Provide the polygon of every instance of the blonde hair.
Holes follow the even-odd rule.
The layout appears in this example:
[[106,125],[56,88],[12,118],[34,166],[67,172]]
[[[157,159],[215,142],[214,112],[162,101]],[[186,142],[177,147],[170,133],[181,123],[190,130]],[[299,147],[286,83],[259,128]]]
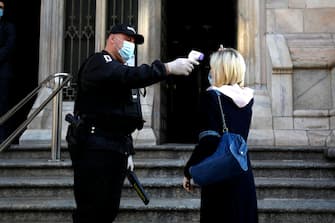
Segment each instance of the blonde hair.
[[210,65],[211,69],[210,72],[212,76],[213,81],[213,85],[217,87],[221,87],[223,85],[232,85],[237,84],[242,87],[244,86],[244,81],[246,69],[246,65],[244,59],[240,53],[236,50],[231,48],[224,48],[211,54],[210,61]]

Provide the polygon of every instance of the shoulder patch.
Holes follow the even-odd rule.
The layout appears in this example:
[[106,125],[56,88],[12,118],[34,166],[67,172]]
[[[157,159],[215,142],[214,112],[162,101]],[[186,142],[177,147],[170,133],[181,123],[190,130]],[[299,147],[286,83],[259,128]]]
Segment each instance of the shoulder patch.
[[107,64],[108,63],[112,61],[112,60],[111,56],[107,55],[104,55],[104,58]]

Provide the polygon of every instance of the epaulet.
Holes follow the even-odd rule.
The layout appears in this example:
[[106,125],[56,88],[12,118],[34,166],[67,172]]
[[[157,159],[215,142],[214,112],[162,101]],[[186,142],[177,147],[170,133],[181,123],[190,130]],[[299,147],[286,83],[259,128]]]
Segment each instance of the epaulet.
[[108,63],[112,61],[113,60],[111,56],[107,53],[103,51],[102,50],[102,54],[106,63]]

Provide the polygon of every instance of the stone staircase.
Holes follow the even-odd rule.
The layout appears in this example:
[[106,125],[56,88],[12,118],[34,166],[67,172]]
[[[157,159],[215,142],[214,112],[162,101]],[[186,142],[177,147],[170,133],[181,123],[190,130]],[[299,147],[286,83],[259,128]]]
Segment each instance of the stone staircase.
[[[257,188],[260,223],[333,223],[335,218],[335,161],[325,158],[325,148],[319,147],[259,147],[250,147],[250,150]],[[63,149],[61,162],[48,161],[50,154],[50,146],[36,145],[20,145],[0,154],[0,223],[7,223],[57,223],[71,223],[71,212],[75,207],[72,189],[72,174],[71,165],[66,148]],[[192,149],[194,145],[168,144],[156,146],[137,146],[135,158],[135,170],[151,199],[149,205],[145,206],[130,186],[127,181],[123,193],[120,213],[116,222],[121,223],[161,222],[180,223],[199,222],[200,191],[198,187],[193,193],[188,193],[182,189],[182,168]]]

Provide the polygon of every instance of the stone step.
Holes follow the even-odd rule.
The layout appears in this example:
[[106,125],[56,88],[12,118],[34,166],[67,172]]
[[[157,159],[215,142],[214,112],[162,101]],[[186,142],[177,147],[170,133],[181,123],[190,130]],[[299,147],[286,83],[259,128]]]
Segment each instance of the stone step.
[[[291,159],[296,160],[325,160],[325,154],[326,148],[322,147],[282,147],[260,146],[250,146],[249,149],[250,156],[252,160],[267,160],[271,159],[282,160],[287,160]],[[150,158],[172,159],[183,160],[187,160],[194,148],[194,144],[163,144],[165,145],[141,146],[136,146],[135,150],[137,159]],[[51,145],[36,144],[38,145],[25,145],[13,146],[8,150],[0,153],[0,158],[5,159],[51,159]],[[61,159],[70,159],[66,145],[63,145],[61,155]]]
[[[260,223],[307,223],[323,223],[334,222],[335,216],[335,163],[325,158],[325,147],[274,147],[250,146],[249,148],[255,179],[259,208],[259,215]],[[62,162],[47,161],[51,158],[50,145],[20,145],[13,146],[7,151],[0,154],[0,222],[13,223],[47,223],[52,222],[71,223],[71,213],[75,206],[72,189],[73,183],[73,173],[66,145],[62,149]],[[199,222],[200,189],[196,187],[194,193],[187,193],[182,187],[183,168],[194,147],[192,144],[167,144],[155,146],[136,146],[135,165],[135,170],[151,200],[147,207],[143,204],[126,180],[121,203],[121,209],[116,223],[173,222],[183,223],[190,222]]]
[[[253,170],[255,177],[294,177],[305,178],[303,177],[312,178],[335,178],[335,162],[328,162],[296,160],[256,160],[252,162]],[[71,160],[66,160],[57,162],[35,159],[0,159],[0,176],[4,177],[17,176],[72,176]],[[185,164],[185,160],[165,159],[135,159],[135,166],[137,175],[141,177],[168,177],[183,176],[183,168]]]
[[[294,178],[255,178],[257,196],[259,199],[270,198],[287,198],[296,199],[300,198],[309,199],[335,199],[335,180],[326,178],[322,179],[316,178],[318,179]],[[140,179],[143,186],[151,198],[167,198],[171,197],[178,198],[200,198],[200,189],[196,185],[191,193],[186,192],[182,187],[182,178],[174,178],[144,178]],[[126,184],[123,194],[124,197],[134,197],[136,195],[132,188]]]
[[[43,159],[47,160],[51,159],[51,145],[47,144],[39,144],[33,145],[28,144],[24,145],[12,145],[9,149],[4,151],[0,153],[0,158],[5,159]],[[61,159],[69,159],[69,155],[68,150],[66,145],[62,145],[61,150]]]
[[261,146],[250,146],[249,149],[250,159],[253,160],[272,160],[270,159],[277,160],[313,160],[317,161],[318,160],[327,161],[327,159],[325,155],[326,148],[322,147],[283,147],[275,146],[277,147]]
[[[154,199],[146,206],[138,199],[122,199],[120,212],[115,223],[140,223],[149,222],[158,223],[165,222],[174,223],[199,222],[199,215],[200,199]],[[311,199],[266,199],[262,200],[258,200],[259,223],[282,223],[286,222],[295,223],[333,223],[335,218],[335,200]],[[40,223],[57,223],[55,222],[67,223],[71,223],[71,212],[75,207],[75,203],[73,199],[39,199],[35,198],[29,199],[16,199],[0,199],[0,222],[13,223],[27,223],[31,222]]]
[[273,199],[269,199],[259,200],[258,205],[260,211],[259,218],[259,223],[305,223],[330,223],[334,222],[335,216],[335,200],[311,199]]
[[[268,160],[272,159],[279,160],[326,160],[325,155],[326,148],[322,147],[286,147],[254,146],[249,146],[249,153],[252,160]],[[167,159],[188,160],[194,148],[194,145],[166,144],[165,145],[138,147],[135,149],[136,153],[135,157],[138,159],[143,159],[156,158]]]
[[[335,177],[335,163],[329,163],[314,161],[292,160],[262,160],[260,161],[256,160],[252,162],[253,170],[255,177],[298,177],[305,178],[303,177],[314,178],[331,178]],[[181,175],[183,175],[183,168],[186,163],[182,160],[160,159],[150,159],[146,160],[145,159],[141,160],[135,160],[135,167],[138,175],[145,177],[171,177]]]
[[[257,196],[259,199],[270,198],[285,198],[324,199],[335,199],[335,180],[326,178],[322,179],[304,178],[255,178]],[[44,197],[67,198],[73,198],[73,193],[72,189],[73,183],[73,177],[0,177],[0,198],[21,197]],[[140,180],[149,197],[156,199],[159,198],[196,198],[200,197],[200,191],[198,187],[195,187],[193,193],[187,193],[182,187],[182,177],[175,177],[173,178],[141,178]],[[129,184],[126,179],[122,197],[137,197],[137,195],[133,189]]]
[[274,178],[276,177],[270,178],[256,177],[255,180],[257,196],[258,199],[274,198],[301,199],[335,199],[335,179],[333,178]]
[[39,197],[62,198],[73,198],[73,176],[61,177],[19,177],[13,176],[11,177],[0,177],[0,198],[9,198],[14,197],[21,198],[28,197],[26,198],[33,197]]
[[73,172],[71,166],[72,165],[70,160],[65,160],[57,162],[58,161],[52,161],[36,159],[0,159],[0,177],[8,177],[12,176],[23,177],[42,177],[53,176],[51,177],[58,176],[73,176]]
[[335,163],[328,162],[330,163],[315,161],[293,160],[281,160],[275,161],[271,160],[269,161],[266,160],[262,161],[253,161],[251,165],[252,165],[254,172],[254,177],[278,177],[301,178],[335,178]]
[[0,199],[0,222],[11,223],[25,223],[29,222],[42,223],[54,223],[59,222],[68,223],[72,222],[71,213],[75,206],[75,201],[72,199],[43,198],[32,197],[30,198],[17,198],[14,197],[10,198],[6,198]]

